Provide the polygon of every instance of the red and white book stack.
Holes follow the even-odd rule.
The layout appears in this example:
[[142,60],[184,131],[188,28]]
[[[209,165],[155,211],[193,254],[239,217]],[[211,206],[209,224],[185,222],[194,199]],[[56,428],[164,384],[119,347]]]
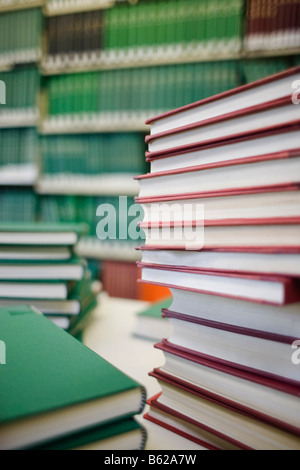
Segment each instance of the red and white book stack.
[[300,172],[300,104],[295,92],[295,82],[300,79],[300,67],[298,67],[156,117],[148,121],[151,131],[146,138],[148,149],[146,156],[151,166],[151,173],[137,177],[141,190],[136,200],[144,209],[143,229],[146,239],[140,249],[142,254],[140,282],[166,286],[171,290],[173,301],[169,308],[162,311],[172,326],[170,336],[154,346],[163,351],[166,362],[149,373],[160,383],[161,393],[148,401],[149,409],[145,418],[209,449],[300,450]]

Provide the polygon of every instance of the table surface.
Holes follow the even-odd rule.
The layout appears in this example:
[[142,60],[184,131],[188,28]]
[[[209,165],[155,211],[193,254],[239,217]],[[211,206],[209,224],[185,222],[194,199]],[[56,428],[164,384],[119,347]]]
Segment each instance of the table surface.
[[[112,298],[103,292],[99,297],[99,305],[84,332],[83,339],[84,344],[131,377],[143,385],[147,391],[147,397],[150,398],[160,392],[160,387],[155,378],[149,376],[150,371],[164,364],[164,356],[162,351],[154,348],[154,341],[136,337],[133,333],[137,319],[137,313],[148,307],[150,303],[132,300]],[[148,436],[145,450],[203,450],[200,446],[146,420],[141,414],[137,419],[147,431]],[[148,410],[147,404],[144,413]]]

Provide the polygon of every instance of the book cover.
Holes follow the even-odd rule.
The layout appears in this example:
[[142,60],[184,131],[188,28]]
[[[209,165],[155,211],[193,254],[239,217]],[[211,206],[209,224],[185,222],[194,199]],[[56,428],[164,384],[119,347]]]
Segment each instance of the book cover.
[[50,439],[61,437],[69,433],[82,430],[125,417],[140,413],[144,407],[145,391],[139,384],[68,334],[53,324],[44,316],[30,308],[18,307],[7,310],[0,309],[1,339],[6,344],[6,364],[0,369],[1,381],[0,442],[3,449],[18,449],[44,443]]

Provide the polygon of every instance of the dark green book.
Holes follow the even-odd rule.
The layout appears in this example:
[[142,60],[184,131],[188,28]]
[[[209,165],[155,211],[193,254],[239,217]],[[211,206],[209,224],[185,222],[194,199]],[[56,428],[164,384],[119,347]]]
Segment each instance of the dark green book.
[[138,450],[144,450],[147,436],[145,428],[139,423],[132,418],[120,421],[119,421],[103,426],[70,436],[66,438],[52,442],[44,446],[39,446],[33,450],[55,450],[59,451],[66,450]]
[[23,261],[13,260],[0,260],[0,281],[5,280],[68,280],[66,281],[73,280],[80,281],[84,275],[86,267],[86,261],[83,259],[74,257],[73,259],[66,261],[52,261],[48,262],[37,260],[32,261],[30,260]]
[[40,313],[28,307],[16,307],[8,310],[0,309],[0,337],[6,349],[6,362],[0,366],[0,449],[25,449],[46,444],[54,439],[65,438],[73,434],[125,419],[140,413],[144,410],[146,396],[144,387],[128,376],[53,323]]
[[1,245],[0,248],[0,260],[9,261],[7,260],[16,261],[14,260],[23,261],[31,260],[40,261],[63,261],[70,260],[73,255],[72,251],[72,247],[65,246],[59,247],[47,247],[23,246],[5,246]]
[[84,224],[67,224],[63,223],[59,224],[41,223],[9,223],[11,224],[0,223],[0,245],[36,246],[41,246],[45,245],[50,246],[71,246],[77,243],[81,237],[87,234],[88,230],[88,226]]

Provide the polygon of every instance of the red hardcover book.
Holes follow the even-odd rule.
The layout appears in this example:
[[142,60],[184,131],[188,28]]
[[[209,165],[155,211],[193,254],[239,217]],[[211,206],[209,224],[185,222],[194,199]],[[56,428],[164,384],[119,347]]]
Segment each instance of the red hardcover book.
[[264,275],[270,275],[268,274],[295,277],[300,277],[300,248],[297,250],[283,250],[263,252],[258,249],[241,250],[241,248],[223,249],[218,249],[182,250],[174,248],[167,249],[163,246],[152,247],[142,246],[137,249],[142,252],[142,262],[147,264],[156,265],[163,265],[178,266],[182,268],[197,268],[206,271],[242,273],[258,273]]
[[287,432],[281,428],[273,425],[258,417],[207,396],[182,384],[177,383],[170,379],[164,378],[152,372],[150,375],[157,379],[162,389],[162,394],[149,401],[151,408],[160,410],[172,416],[191,422],[196,426],[242,449],[263,450],[280,450],[278,449],[293,450],[300,449],[300,440],[298,436],[292,433]]
[[264,376],[248,372],[207,359],[174,349],[166,341],[158,343],[154,346],[164,353],[165,362],[163,366],[154,369],[153,373],[159,377],[169,379],[176,383],[181,384],[219,401],[257,417],[296,435],[300,435],[299,420],[299,406],[300,386],[294,386],[278,380],[274,380]]
[[169,346],[180,351],[239,369],[291,384],[299,388],[300,384],[299,372],[292,360],[293,356],[292,346],[298,341],[295,337],[289,337],[269,332],[254,330],[249,328],[232,325],[225,325],[215,321],[194,317],[169,311],[162,314],[167,318],[172,328],[172,332],[166,341]]
[[205,427],[191,419],[173,411],[167,410],[162,407],[156,405],[156,400],[159,398],[160,394],[158,394],[147,401],[147,403],[150,407],[149,411],[144,414],[144,418],[149,421],[198,445],[202,448],[209,450],[241,450],[240,447],[232,443],[213,433]]
[[167,195],[170,197],[176,197],[179,185],[181,194],[196,192],[201,188],[202,192],[227,191],[235,190],[239,191],[266,188],[270,188],[296,184],[300,183],[300,148],[288,151],[280,152],[232,161],[221,163],[194,166],[185,168],[146,174],[134,178],[139,182],[140,186],[139,198],[150,197],[159,197]]
[[171,152],[183,150],[197,146],[211,144],[228,139],[232,139],[240,137],[246,133],[259,131],[259,129],[271,127],[275,125],[285,125],[299,119],[300,115],[299,107],[295,106],[292,101],[292,89],[286,97],[282,98],[246,108],[219,116],[189,124],[153,135],[146,136],[146,141],[150,155],[167,154]]
[[300,286],[299,279],[281,276],[254,274],[248,274],[224,273],[193,268],[189,269],[175,266],[153,265],[138,262],[137,265],[142,271],[142,277],[138,281],[143,282],[156,284],[171,288],[195,291],[207,294],[220,296],[261,303],[276,305],[285,305],[300,301]]
[[[298,185],[283,185],[270,188],[255,188],[224,190],[199,193],[188,193],[148,197],[138,197],[134,200],[143,207],[143,221],[139,225],[145,230],[153,228],[174,228],[175,226],[184,228],[201,226],[205,228],[205,240],[201,239],[201,247],[220,247],[228,245],[228,238],[223,229],[222,239],[215,239],[213,243],[210,237],[209,227],[228,227],[228,236],[234,227],[243,226],[253,226],[250,231],[241,233],[239,238],[231,242],[231,246],[239,246],[242,242],[243,246],[252,246],[253,236],[249,236],[247,242],[246,240],[251,231],[262,232],[262,227],[273,226],[274,233],[269,230],[264,235],[270,239],[254,240],[253,246],[283,246],[299,246],[299,238],[283,238],[283,231],[279,226],[290,225],[286,230],[291,231],[291,225],[299,225],[300,213],[300,193]],[[172,232],[168,238],[173,246],[184,244],[187,234],[183,229],[181,234]],[[167,245],[167,237],[161,238],[159,233],[155,241],[155,245]],[[281,232],[281,238],[276,240],[276,230]],[[190,244],[198,241],[190,234]],[[150,237],[153,232],[146,233],[146,240]],[[180,234],[180,240],[176,242]],[[164,239],[164,243],[158,243]]]
[[148,137],[147,141],[152,139],[162,133],[177,130],[183,126],[203,122],[215,118],[219,118],[223,120],[225,116],[234,116],[236,112],[242,111],[242,114],[251,110],[250,108],[246,111],[248,102],[255,110],[258,105],[264,105],[268,102],[276,101],[291,95],[291,83],[299,77],[300,67],[295,67],[285,71],[237,88],[221,93],[200,101],[195,102],[149,119],[145,123],[151,126],[151,136]]
[[248,132],[236,138],[228,139],[184,149],[160,154],[159,152],[153,153],[146,152],[146,160],[151,163],[151,172],[153,168],[157,171],[166,171],[172,169],[178,169],[196,165],[213,163],[220,164],[244,158],[255,158],[259,155],[265,155],[288,151],[299,146],[299,140],[300,120],[296,120],[283,126],[278,125],[252,132]]

